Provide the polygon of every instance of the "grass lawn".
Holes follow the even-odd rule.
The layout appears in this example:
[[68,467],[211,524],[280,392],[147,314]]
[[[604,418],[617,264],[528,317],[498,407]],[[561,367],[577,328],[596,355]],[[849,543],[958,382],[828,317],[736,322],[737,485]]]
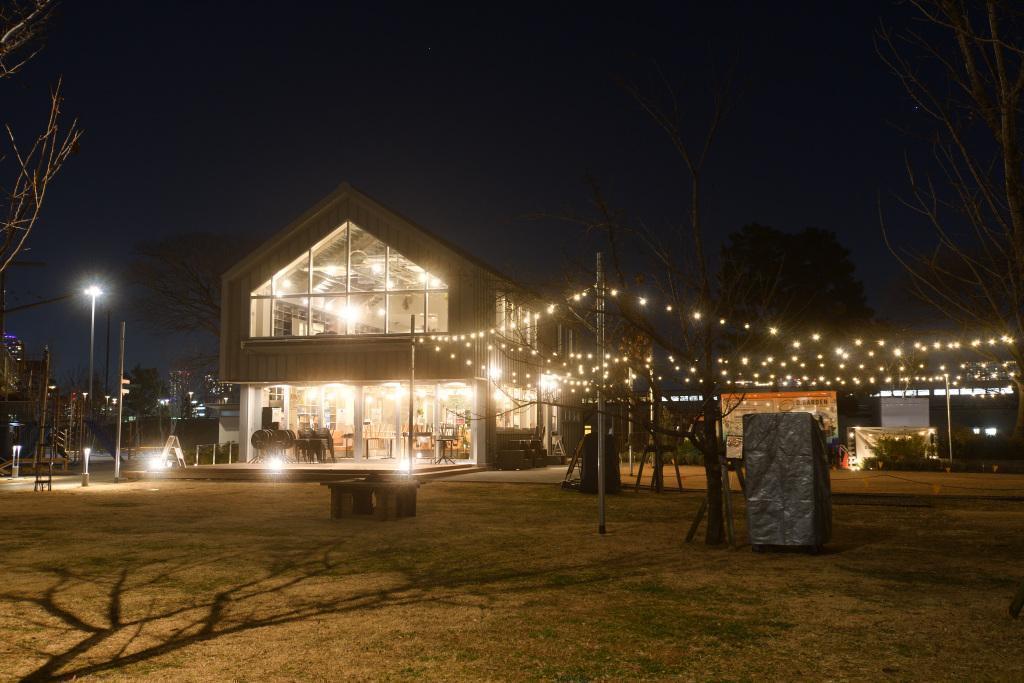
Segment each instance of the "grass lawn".
[[290,680],[361,679],[532,679],[565,680],[685,678],[727,680],[800,679],[1024,679],[1024,623],[1009,619],[1006,608],[1024,574],[1024,502],[932,500],[929,508],[836,504],[834,540],[825,555],[766,554],[683,545],[681,539],[700,499],[696,495],[627,493],[608,499],[609,535],[596,535],[596,499],[548,486],[433,482],[420,489],[419,518],[394,522],[328,519],[328,492],[317,485],[184,482],[109,485],[52,493],[10,492],[0,495],[0,516],[7,530],[0,543],[0,679]]

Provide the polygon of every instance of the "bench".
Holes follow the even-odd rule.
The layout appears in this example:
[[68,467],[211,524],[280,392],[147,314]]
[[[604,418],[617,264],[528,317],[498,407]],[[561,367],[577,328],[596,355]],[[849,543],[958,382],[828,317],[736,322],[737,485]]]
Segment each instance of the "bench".
[[416,494],[420,483],[413,480],[364,479],[351,481],[321,482],[321,485],[329,488],[331,493],[330,510],[330,518],[337,519],[354,515],[372,515],[378,520],[387,521],[416,515]]

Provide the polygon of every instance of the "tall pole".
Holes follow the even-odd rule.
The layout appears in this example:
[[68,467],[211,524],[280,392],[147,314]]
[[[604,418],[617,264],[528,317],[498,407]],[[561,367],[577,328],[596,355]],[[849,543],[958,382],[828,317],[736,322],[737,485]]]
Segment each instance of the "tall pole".
[[115,483],[119,482],[120,477],[122,422],[124,395],[123,389],[124,381],[125,337],[125,322],[122,320],[120,330],[120,341],[119,374],[117,404],[117,418],[115,448],[114,461],[115,459],[115,468],[114,479]]
[[[88,390],[86,397],[87,402],[93,395],[93,379],[94,369],[93,365],[94,357],[95,318],[96,302],[96,294],[91,294],[91,316],[90,335],[89,358]],[[90,409],[87,413],[91,416],[92,413]]]
[[605,336],[604,323],[605,325],[604,277],[602,255],[599,251],[596,255],[596,269],[597,309],[596,318],[598,357],[602,369],[597,390],[597,458],[598,514],[598,534],[606,534],[605,515],[605,428],[603,378]]
[[[46,421],[47,413],[47,398],[49,387],[50,361],[50,354],[48,346],[44,346],[43,353],[43,371],[40,403],[39,436],[34,457],[34,471],[38,472],[40,464],[44,458]],[[50,429],[56,437],[56,422]]]
[[111,314],[109,306],[106,315],[106,337],[105,354],[104,377],[103,381],[104,389],[104,396],[110,396],[109,385],[110,338],[110,332]]
[[633,421],[634,413],[633,402],[634,398],[633,387],[633,377],[632,370],[629,368],[628,373],[630,394],[627,404],[627,442],[629,466],[629,475],[632,476],[634,471],[632,442],[633,438]]
[[944,372],[947,421],[947,429],[948,449],[950,464],[950,470],[952,470],[953,464],[952,426],[951,425],[951,404],[949,382],[949,374]]
[[409,463],[408,474],[412,476],[415,464],[414,449],[414,411],[415,389],[415,351],[416,347],[415,328],[415,314],[410,316],[410,368],[408,430],[408,453]]

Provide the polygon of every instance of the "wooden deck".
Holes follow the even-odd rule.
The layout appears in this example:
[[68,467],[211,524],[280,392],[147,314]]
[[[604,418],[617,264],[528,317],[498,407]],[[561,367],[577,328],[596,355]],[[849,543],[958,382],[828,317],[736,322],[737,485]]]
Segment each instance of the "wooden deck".
[[[364,477],[371,473],[386,474],[404,474],[397,460],[371,460],[365,461],[321,464],[287,463],[279,467],[273,467],[266,463],[240,463],[178,467],[149,471],[142,469],[133,469],[134,464],[128,464],[122,474],[129,480],[208,480],[237,481],[312,482],[334,481]],[[421,480],[461,473],[480,471],[487,469],[471,463],[461,464],[439,464],[417,463],[412,474],[415,478]]]

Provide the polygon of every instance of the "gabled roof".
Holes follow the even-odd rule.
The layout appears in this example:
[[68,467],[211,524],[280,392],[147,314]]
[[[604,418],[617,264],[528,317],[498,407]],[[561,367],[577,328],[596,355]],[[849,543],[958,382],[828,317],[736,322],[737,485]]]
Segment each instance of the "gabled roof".
[[[477,270],[497,281],[513,285],[513,280],[472,254],[394,211],[344,181],[339,187],[267,240],[225,272],[222,277],[226,281],[239,277],[271,261],[285,265],[346,221],[351,221],[363,229],[439,275],[455,276],[456,271],[465,271],[458,262]],[[308,240],[295,241],[304,232],[310,236]]]

